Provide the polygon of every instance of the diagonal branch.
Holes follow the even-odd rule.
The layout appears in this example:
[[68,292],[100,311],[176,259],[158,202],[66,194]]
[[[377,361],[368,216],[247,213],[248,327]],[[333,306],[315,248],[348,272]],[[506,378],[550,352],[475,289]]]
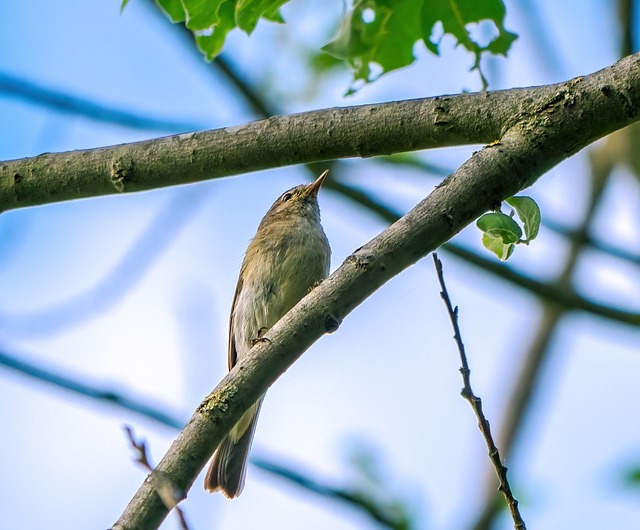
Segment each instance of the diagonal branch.
[[[477,152],[411,211],[347,258],[340,268],[302,300],[267,333],[268,341],[256,345],[204,400],[154,471],[168,477],[185,495],[217,445],[240,417],[296,359],[323,334],[332,329],[362,302],[388,280],[439,246],[487,210],[531,184],[546,171],[601,136],[636,119],[640,109],[640,57],[631,57],[606,70],[567,85],[533,115],[526,115],[505,133],[501,140]],[[128,529],[145,530],[159,527],[168,512],[156,493],[151,480],[146,480],[141,486],[114,527],[119,530]],[[621,92],[611,87],[622,82],[626,86]],[[611,94],[625,94],[622,102]]]
[[0,163],[0,212],[15,208],[72,199],[124,192],[139,191],[287,165],[349,157],[362,157],[446,146],[494,142],[515,126],[524,127],[532,142],[546,143],[550,124],[562,123],[563,136],[553,135],[565,158],[590,142],[637,120],[640,85],[640,55],[636,54],[596,73],[560,84],[483,93],[448,96],[321,110],[286,116],[278,116],[240,126],[168,137],[107,148],[52,154]]

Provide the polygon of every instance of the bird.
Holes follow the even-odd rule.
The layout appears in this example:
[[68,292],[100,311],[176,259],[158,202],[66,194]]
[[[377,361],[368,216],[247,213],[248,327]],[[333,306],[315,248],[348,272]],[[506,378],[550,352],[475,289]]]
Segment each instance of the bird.
[[[246,355],[257,341],[261,341],[268,330],[314,287],[329,275],[331,249],[321,223],[318,199],[318,192],[328,173],[326,169],[315,181],[307,185],[300,185],[286,191],[274,202],[261,221],[255,235],[249,244],[243,259],[230,313],[228,352],[228,369],[232,369],[240,358]],[[219,445],[213,457],[205,477],[204,488],[210,492],[221,491],[228,498],[235,498],[243,491],[248,461],[259,412],[264,398],[264,393],[243,415]]]

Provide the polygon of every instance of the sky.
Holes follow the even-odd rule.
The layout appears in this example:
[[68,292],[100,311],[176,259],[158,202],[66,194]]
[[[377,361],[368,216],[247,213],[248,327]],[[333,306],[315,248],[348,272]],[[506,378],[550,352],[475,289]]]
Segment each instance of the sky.
[[[184,422],[225,373],[228,314],[244,249],[269,205],[285,190],[309,179],[303,167],[290,167],[186,186],[14,210],[0,215],[0,352],[153,405]],[[488,474],[486,452],[469,405],[460,398],[459,361],[430,257],[390,281],[353,312],[336,333],[322,338],[270,388],[258,424],[254,454],[296,467],[327,483],[341,485],[364,480],[357,463],[373,457],[388,493],[403,500],[415,516],[417,529],[463,528],[477,513]],[[507,464],[530,529],[633,527],[638,519],[637,494],[623,488],[623,472],[640,461],[638,330],[574,312],[563,319],[551,342],[552,350],[517,448]],[[145,0],[132,0],[121,15],[119,2],[47,2],[29,0],[4,6],[4,30],[0,34],[0,72],[111,107],[208,129],[245,123],[256,118],[231,88]],[[152,460],[159,461],[177,432],[144,417],[26,377],[0,366],[0,465],[4,479],[0,488],[0,528],[107,528],[115,522],[147,474],[135,464],[122,428],[126,423],[148,442]],[[227,57],[286,113],[330,107],[479,90],[478,76],[468,71],[473,59],[445,39],[441,59],[416,46],[417,62],[344,99],[350,76],[342,70],[312,81],[302,63],[305,50],[320,48],[332,36],[343,3],[314,0],[285,6],[286,26],[261,23],[251,38],[233,32],[228,39]],[[507,2],[506,27],[520,35],[507,59],[490,59],[486,64],[491,89],[552,83],[592,72],[617,60],[616,13],[606,1],[548,2]],[[542,315],[542,307],[528,294],[442,251],[447,285],[456,305],[472,371],[472,384],[494,429],[499,429],[509,390]],[[241,498],[233,501],[203,492],[200,477],[182,506],[193,529],[342,529],[377,528],[359,511],[315,496],[253,467]],[[183,131],[138,130],[53,110],[8,93],[0,82],[0,160],[131,142]],[[340,177],[405,212],[430,192],[442,177],[354,158]],[[573,282],[582,294],[639,313],[640,274],[637,266],[591,251],[581,259]],[[545,218],[573,227],[580,221],[586,200],[587,159],[583,152],[550,171],[526,193],[538,200]],[[620,168],[612,177],[593,232],[604,241],[635,252],[640,248],[640,188],[633,174]],[[332,269],[386,227],[382,221],[328,190],[319,192],[323,224],[333,250]],[[544,226],[535,244],[517,249],[510,263],[516,270],[547,280],[560,272],[568,248],[559,236]],[[424,152],[423,160],[454,170],[479,146]],[[454,241],[482,253],[479,232],[469,226]],[[162,528],[177,529],[175,517],[169,516]],[[533,3],[542,25],[524,8]]]

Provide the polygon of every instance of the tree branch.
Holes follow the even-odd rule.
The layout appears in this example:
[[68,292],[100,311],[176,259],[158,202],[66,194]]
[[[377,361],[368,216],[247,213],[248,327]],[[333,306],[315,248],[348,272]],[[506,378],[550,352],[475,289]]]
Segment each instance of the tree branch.
[[[640,107],[640,57],[634,56],[592,76],[556,87],[556,93],[533,114],[525,114],[505,132],[501,140],[477,152],[410,212],[347,258],[340,268],[304,298],[266,334],[268,341],[258,343],[223,379],[212,393],[203,401],[151,476],[159,473],[186,494],[196,477],[226,433],[240,417],[297,358],[323,334],[331,330],[365,299],[391,278],[439,246],[487,210],[531,184],[549,169],[599,137],[636,120]],[[156,494],[152,480],[145,480],[113,528],[120,530],[129,529],[144,530],[158,527],[167,514],[167,509]],[[369,139],[359,147],[364,153],[387,144],[363,131],[360,137]],[[386,105],[344,110],[358,113],[363,108],[380,117],[385,114]],[[301,138],[302,148],[293,152],[296,157],[305,152],[305,138]]]
[[95,102],[88,99],[52,89],[25,79],[0,71],[0,91],[11,97],[22,99],[30,103],[46,107],[60,112],[76,114],[92,120],[114,124],[134,129],[170,132],[181,132],[201,129],[204,125],[193,122],[183,121],[152,117]]
[[292,467],[285,466],[273,461],[254,456],[250,459],[253,464],[263,470],[299,486],[307,491],[331,500],[341,502],[348,506],[361,510],[381,527],[387,528],[391,530],[407,530],[410,526],[410,520],[408,514],[395,503],[390,506],[373,498],[368,494],[356,488],[346,487],[337,487],[315,479],[309,475],[301,473]]
[[98,149],[52,154],[0,163],[0,211],[70,199],[144,190],[293,164],[347,157],[363,157],[437,147],[493,142],[515,126],[530,135],[533,142],[545,142],[549,123],[561,123],[566,136],[552,135],[566,157],[590,142],[637,120],[640,85],[640,55],[634,55],[589,76],[554,85],[474,94],[467,94],[322,110],[272,118],[234,127],[167,137],[154,140]]
[[21,359],[0,350],[0,365],[35,379],[84,396],[113,405],[148,418],[166,426],[176,429],[180,429],[184,426],[184,422],[166,413],[164,409],[126,396],[110,389],[93,386],[55,370],[45,368],[35,363]]

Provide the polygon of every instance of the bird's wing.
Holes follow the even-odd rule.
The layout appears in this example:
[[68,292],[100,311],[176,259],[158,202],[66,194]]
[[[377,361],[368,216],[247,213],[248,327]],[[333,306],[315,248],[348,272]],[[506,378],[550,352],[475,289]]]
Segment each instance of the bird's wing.
[[228,356],[228,369],[231,370],[235,365],[237,361],[237,350],[234,333],[234,314],[237,300],[242,289],[243,285],[243,281],[244,263],[239,275],[239,276],[230,312],[229,333]]

